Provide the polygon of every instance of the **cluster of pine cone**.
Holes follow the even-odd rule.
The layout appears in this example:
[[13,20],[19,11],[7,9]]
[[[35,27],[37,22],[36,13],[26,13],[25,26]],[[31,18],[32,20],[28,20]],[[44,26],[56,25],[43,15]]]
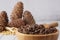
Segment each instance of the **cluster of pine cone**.
[[23,12],[24,7],[22,2],[17,2],[16,5],[15,4],[13,11],[12,9],[11,17],[11,21],[7,24],[11,27],[15,27],[19,28],[21,26],[25,26],[27,24],[31,25],[35,24],[35,21],[31,13],[32,12],[26,11]]
[[23,3],[21,2],[17,2],[14,7],[13,9],[10,17],[11,21],[9,21],[6,11],[2,11],[0,14],[0,32],[5,30],[5,27],[8,27],[6,26],[11,27],[15,27],[19,29],[17,30],[21,33],[30,34],[47,34],[52,33],[57,31],[56,27],[55,29],[54,27],[58,25],[54,25],[53,23],[53,26],[55,26],[47,29],[47,27],[46,29],[44,25],[40,25],[36,24],[36,23],[30,11],[26,10],[27,11],[22,10],[24,9]]
[[43,34],[47,34],[54,33],[58,30],[57,29],[52,27],[48,28],[45,28],[44,25],[39,24],[41,25],[35,24],[33,25],[29,26],[31,25],[22,26],[18,28],[18,32],[26,34],[41,34],[39,35]]
[[2,11],[0,14],[0,26],[1,24],[0,29],[1,31],[5,29],[6,26],[19,28],[20,26],[24,26],[28,24],[31,25],[35,24],[35,21],[31,13],[32,12],[27,11],[27,10],[23,12],[24,7],[22,2],[17,2],[14,7],[11,14],[10,19],[11,21],[8,20],[8,17],[6,11]]

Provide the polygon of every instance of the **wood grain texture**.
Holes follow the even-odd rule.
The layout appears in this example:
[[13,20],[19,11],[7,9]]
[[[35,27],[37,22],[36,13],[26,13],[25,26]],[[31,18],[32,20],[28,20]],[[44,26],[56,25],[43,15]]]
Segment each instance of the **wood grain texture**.
[[24,34],[17,32],[16,31],[16,35],[18,39],[19,40],[57,40],[58,38],[59,32],[58,31],[55,33],[43,35],[29,35],[31,34],[27,35],[29,34]]

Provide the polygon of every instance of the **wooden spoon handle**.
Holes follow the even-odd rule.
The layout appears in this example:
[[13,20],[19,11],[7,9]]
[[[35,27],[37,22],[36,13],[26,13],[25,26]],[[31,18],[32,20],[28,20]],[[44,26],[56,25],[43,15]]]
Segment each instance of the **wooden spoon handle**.
[[49,24],[51,27],[57,27],[58,25],[58,23],[56,22]]
[[43,24],[45,28],[56,27],[58,26],[58,23],[56,22],[49,24]]

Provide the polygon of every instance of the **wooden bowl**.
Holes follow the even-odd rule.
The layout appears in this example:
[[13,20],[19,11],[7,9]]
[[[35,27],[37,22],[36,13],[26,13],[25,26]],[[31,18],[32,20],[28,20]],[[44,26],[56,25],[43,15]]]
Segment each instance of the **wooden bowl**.
[[17,32],[16,31],[16,35],[18,39],[19,40],[58,40],[59,31],[55,32],[57,33],[54,33],[42,35],[37,34],[37,35],[25,34]]

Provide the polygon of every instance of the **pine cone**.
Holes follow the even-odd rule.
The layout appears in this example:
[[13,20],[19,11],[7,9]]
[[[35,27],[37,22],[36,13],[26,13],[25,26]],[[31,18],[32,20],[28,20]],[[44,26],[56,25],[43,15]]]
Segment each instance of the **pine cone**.
[[5,26],[7,26],[8,22],[8,17],[6,12],[4,11],[3,10],[0,14],[0,25]]
[[23,15],[23,19],[25,23],[31,25],[35,24],[35,21],[32,15],[29,11],[25,11]]
[[23,3],[21,2],[17,2],[17,4],[15,5],[11,15],[11,20],[18,19],[18,18],[22,18],[23,10]]
[[21,26],[24,26],[25,24],[23,20],[21,19],[15,19],[17,20],[13,20],[7,24],[11,27],[17,27],[17,28]]
[[5,27],[0,25],[0,32],[4,31],[5,29]]

